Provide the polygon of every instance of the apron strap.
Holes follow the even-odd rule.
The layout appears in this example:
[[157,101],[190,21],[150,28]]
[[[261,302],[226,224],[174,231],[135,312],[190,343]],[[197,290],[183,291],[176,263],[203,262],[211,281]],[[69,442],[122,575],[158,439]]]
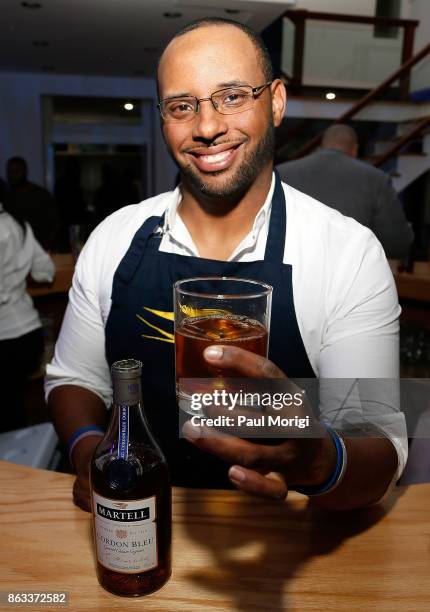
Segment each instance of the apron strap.
[[286,205],[285,196],[278,170],[274,169],[275,175],[275,187],[272,199],[272,203],[269,228],[267,240],[264,260],[283,264],[285,247],[287,221],[286,216]]
[[[153,238],[161,239],[163,235],[162,228],[164,224],[165,213],[161,216],[153,216],[147,219],[139,229],[134,236],[129,249],[120,264],[117,270],[117,274],[126,285],[130,283],[139,265],[142,255],[148,245],[157,250],[159,247],[159,241],[149,240]],[[275,168],[275,187],[272,202],[270,221],[264,260],[271,262],[282,263],[284,256],[286,229],[286,212],[285,197],[280,178]]]
[[128,250],[118,266],[116,274],[121,281],[127,285],[130,283],[141,261],[142,255],[149,240],[152,237],[162,238],[162,231],[156,231],[163,226],[164,214],[160,217],[154,216],[148,218],[142,225],[135,234]]

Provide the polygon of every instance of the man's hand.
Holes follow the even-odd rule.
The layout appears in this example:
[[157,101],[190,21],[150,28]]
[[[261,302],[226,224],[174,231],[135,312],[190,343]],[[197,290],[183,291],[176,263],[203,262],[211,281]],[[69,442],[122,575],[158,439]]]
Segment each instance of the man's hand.
[[[54,426],[61,441],[66,446],[72,435],[81,428],[90,425],[96,425],[102,429],[106,427],[107,414],[106,407],[100,397],[88,389],[74,385],[60,385],[51,391],[48,398],[48,406]],[[84,437],[76,444],[73,450],[72,462],[77,472],[77,476],[73,489],[74,502],[85,510],[90,512],[91,508],[89,485],[89,467],[92,454],[100,440],[100,435]]]
[[91,504],[89,474],[90,464],[93,453],[101,438],[100,436],[88,436],[79,441],[73,450],[73,454],[72,458],[77,474],[73,487],[73,496],[75,504],[84,510],[90,512],[91,510]]
[[[259,444],[229,435],[215,433],[204,426],[196,427],[189,421],[184,425],[183,432],[189,441],[201,449],[217,456],[230,464],[229,478],[236,487],[250,494],[271,498],[284,499],[288,492],[288,485],[316,485],[324,483],[334,471],[336,463],[336,449],[326,430],[314,418],[311,426],[313,430],[312,437],[299,436],[286,439],[280,439],[273,445]],[[284,373],[274,364],[267,359],[240,348],[228,346],[210,346],[204,352],[204,357],[210,363],[220,369],[234,370],[240,375],[257,379],[287,378]],[[308,406],[307,414],[312,413]]]

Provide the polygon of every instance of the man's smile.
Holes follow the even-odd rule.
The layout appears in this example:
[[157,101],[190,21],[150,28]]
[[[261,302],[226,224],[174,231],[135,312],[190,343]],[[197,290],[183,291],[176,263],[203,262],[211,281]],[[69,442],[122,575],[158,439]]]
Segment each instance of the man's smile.
[[224,143],[214,146],[196,147],[186,150],[186,152],[191,158],[195,166],[202,172],[216,172],[227,169],[233,162],[236,156],[236,154],[242,143],[238,142],[239,143]]

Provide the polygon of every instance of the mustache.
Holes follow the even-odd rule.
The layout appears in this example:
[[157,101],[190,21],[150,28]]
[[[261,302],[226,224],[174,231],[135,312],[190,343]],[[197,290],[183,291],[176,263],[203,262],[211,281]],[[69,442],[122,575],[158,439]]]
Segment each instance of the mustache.
[[209,142],[211,143],[201,141],[197,142],[192,145],[185,147],[181,149],[181,153],[192,153],[197,150],[206,149],[209,151],[211,148],[216,147],[227,145],[226,148],[238,147],[240,145],[246,143],[248,139],[242,140],[216,140]]

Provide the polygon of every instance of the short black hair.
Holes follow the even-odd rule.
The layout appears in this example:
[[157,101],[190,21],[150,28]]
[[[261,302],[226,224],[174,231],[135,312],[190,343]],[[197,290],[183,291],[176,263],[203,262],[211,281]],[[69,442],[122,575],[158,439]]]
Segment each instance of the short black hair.
[[221,26],[226,25],[235,27],[245,33],[251,41],[256,49],[259,56],[261,66],[266,82],[272,81],[274,77],[273,72],[273,66],[269,52],[261,36],[255,31],[246,25],[230,19],[219,17],[203,17],[195,20],[186,25],[173,36],[164,47],[159,58],[159,64],[164,53],[169,44],[175,39],[201,27],[212,26]]
[[339,148],[342,150],[347,150],[358,144],[358,139],[356,131],[350,126],[346,124],[333,124],[327,128],[323,133],[321,144],[322,148]]
[[17,156],[14,156],[7,160],[7,165],[11,164],[12,163],[20,165],[26,171],[28,170],[27,163],[25,159],[21,157]]

